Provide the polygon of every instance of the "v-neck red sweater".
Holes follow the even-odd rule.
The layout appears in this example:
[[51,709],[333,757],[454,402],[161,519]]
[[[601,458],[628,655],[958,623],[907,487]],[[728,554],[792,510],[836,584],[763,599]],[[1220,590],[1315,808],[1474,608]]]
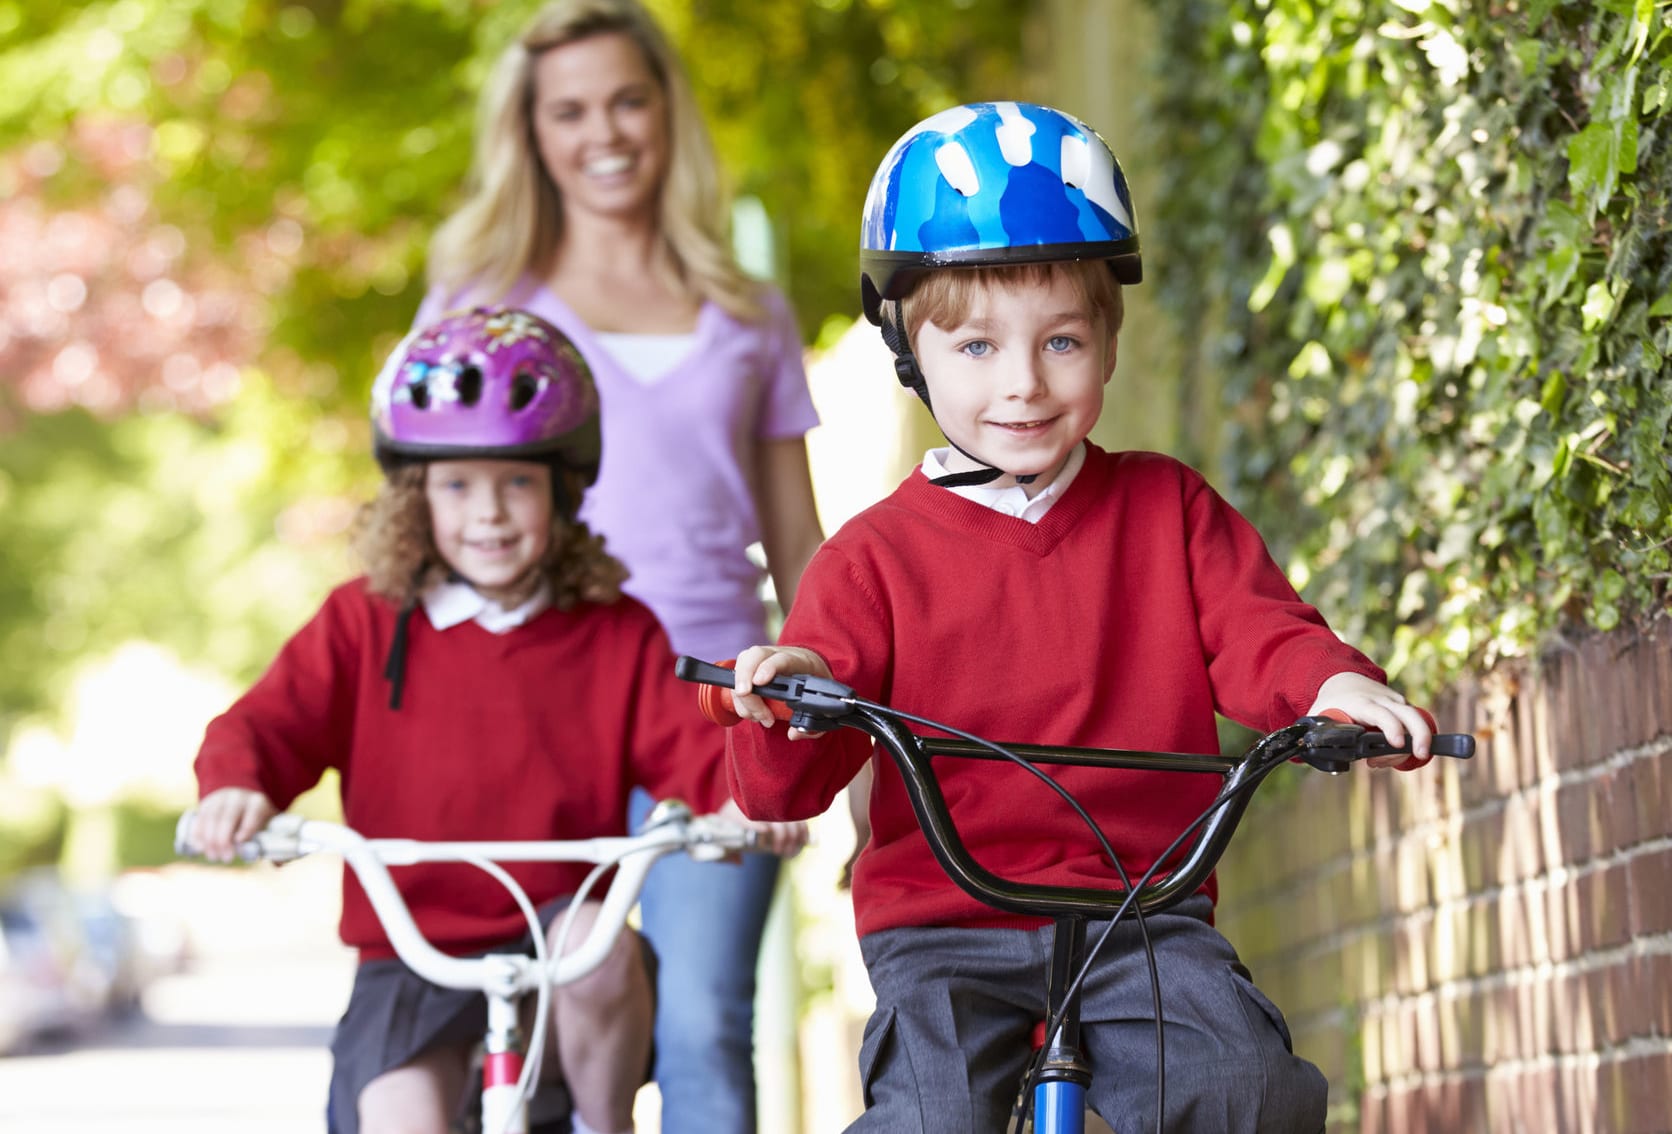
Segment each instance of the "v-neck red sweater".
[[[580,839],[624,834],[629,789],[640,783],[659,798],[680,797],[702,814],[724,803],[722,740],[697,711],[690,686],[674,678],[672,652],[654,615],[635,599],[542,612],[524,625],[497,635],[470,621],[438,632],[420,609],[411,616],[402,707],[391,711],[384,667],[397,618],[396,608],[357,580],[337,588],[310,622],[292,638],[257,683],[209,726],[195,765],[201,796],[228,785],[260,790],[281,810],[332,767],[339,772],[345,822],[366,836],[461,840]],[[392,873],[424,934],[447,953],[464,954],[517,938],[527,925],[501,885],[469,864],[398,867]],[[367,958],[392,956],[386,937],[353,874],[345,868],[341,936]],[[537,905],[576,891],[589,864],[506,864]]]
[[[861,513],[825,543],[805,572],[780,641],[818,651],[837,678],[868,698],[1002,742],[1207,753],[1219,751],[1214,710],[1263,732],[1291,723],[1309,707],[1324,679],[1347,670],[1385,681],[1381,669],[1336,637],[1316,610],[1298,597],[1252,526],[1187,465],[1153,453],[1109,453],[1089,444],[1085,465],[1057,504],[1033,525],[933,486],[917,470],[889,497]],[[935,767],[956,826],[977,860],[999,876],[1028,884],[1108,886],[1117,882],[1093,836],[1059,798],[1018,767],[990,761],[942,758]],[[880,754],[869,807],[873,835],[856,866],[853,888],[859,934],[900,926],[1020,926],[1040,921],[985,908],[953,885],[931,855],[891,759]],[[728,767],[733,796],[751,818],[803,819],[821,813],[871,755],[870,739],[852,728],[790,743],[781,729],[745,724],[730,730]],[[1200,774],[1057,767],[1050,772],[1099,822],[1134,880],[1213,797],[1220,779]]]

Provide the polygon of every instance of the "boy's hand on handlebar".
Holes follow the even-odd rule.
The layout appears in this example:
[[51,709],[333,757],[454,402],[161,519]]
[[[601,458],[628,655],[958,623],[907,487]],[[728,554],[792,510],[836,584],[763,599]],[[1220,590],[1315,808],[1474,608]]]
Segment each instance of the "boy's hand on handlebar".
[[757,849],[783,857],[791,857],[800,851],[809,841],[809,826],[805,821],[782,822],[757,821],[748,818],[734,800],[729,799],[715,813],[717,817],[745,826],[757,832],[758,843]]
[[[736,659],[733,698],[734,711],[741,717],[770,728],[778,718],[764,699],[750,692],[756,684],[764,684],[782,676],[805,674],[827,679],[834,679],[829,666],[819,654],[807,648],[771,646],[753,646],[743,651]],[[820,734],[816,732],[789,726],[786,736],[793,741]]]
[[1359,725],[1382,732],[1390,743],[1401,746],[1409,738],[1410,754],[1394,753],[1370,758],[1365,762],[1374,767],[1393,767],[1413,761],[1425,763],[1432,757],[1431,742],[1434,730],[1431,718],[1421,709],[1408,703],[1402,695],[1383,684],[1357,673],[1343,671],[1328,678],[1320,687],[1316,699],[1306,715],[1320,715],[1329,709],[1337,709]]
[[204,857],[212,861],[231,862],[239,845],[255,837],[279,811],[261,792],[241,788],[229,787],[216,790],[199,801],[192,824],[191,839]]

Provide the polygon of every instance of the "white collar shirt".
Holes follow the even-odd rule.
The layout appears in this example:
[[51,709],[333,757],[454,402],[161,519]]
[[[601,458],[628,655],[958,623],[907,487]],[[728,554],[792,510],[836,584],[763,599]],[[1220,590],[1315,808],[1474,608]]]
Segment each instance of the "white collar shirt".
[[[950,486],[948,490],[975,503],[1031,523],[1037,523],[1064,494],[1084,465],[1085,445],[1083,441],[1075,446],[1057,477],[1030,499],[1021,485],[998,488],[985,485]],[[922,464],[923,475],[932,480],[947,474],[945,462],[951,450],[947,447],[926,451]]]
[[543,581],[533,595],[518,605],[508,609],[477,591],[471,584],[462,580],[448,579],[432,585],[421,596],[427,617],[437,630],[445,630],[472,620],[493,634],[501,634],[524,624],[551,605],[550,585]]

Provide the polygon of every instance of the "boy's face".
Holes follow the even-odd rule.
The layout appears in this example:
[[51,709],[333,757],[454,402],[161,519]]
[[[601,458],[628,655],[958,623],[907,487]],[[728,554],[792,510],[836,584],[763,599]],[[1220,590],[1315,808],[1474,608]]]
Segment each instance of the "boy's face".
[[[929,391],[936,420],[947,437],[958,446],[1008,474],[992,482],[993,487],[1012,487],[1016,475],[1036,475],[1038,479],[1024,487],[1030,496],[1053,481],[1075,446],[1089,434],[1102,409],[1103,391],[1115,364],[1116,335],[1108,333],[1069,280],[1058,274],[1047,286],[990,284],[981,290],[962,324],[949,330],[926,321],[917,332],[914,348]],[[948,472],[980,468],[955,448],[948,453]]]
[[551,539],[553,504],[550,467],[538,462],[474,459],[433,461],[427,466],[425,484],[436,547],[444,561],[485,596],[495,600],[526,597],[525,580],[545,555]]

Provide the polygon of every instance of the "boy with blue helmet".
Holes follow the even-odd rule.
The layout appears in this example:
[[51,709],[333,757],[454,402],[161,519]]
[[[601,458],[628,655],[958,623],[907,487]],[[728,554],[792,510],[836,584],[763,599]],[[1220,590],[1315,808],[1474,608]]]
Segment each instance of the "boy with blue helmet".
[[[1142,279],[1136,223],[1123,173],[1102,139],[1068,114],[1019,102],[962,105],[919,123],[888,152],[871,185],[863,225],[862,301],[895,353],[901,380],[928,403],[951,447],[933,450],[896,491],[846,524],[812,559],[777,646],[754,646],[737,658],[735,703],[749,722],[730,733],[727,768],[735,799],[755,819],[817,815],[872,757],[861,733],[781,731],[752,686],[795,672],[835,678],[865,697],[998,739],[1055,745],[1217,753],[1215,710],[1264,732],[1331,708],[1413,747],[1405,768],[1427,762],[1431,726],[1293,590],[1253,528],[1193,470],[1159,453],[1110,453],[1087,441],[1116,359],[1123,285]],[[1047,994],[1039,975],[1052,951],[1052,925],[979,905],[944,875],[917,826],[900,773],[886,758],[873,767],[870,839],[856,863],[852,887],[862,950],[878,1001],[860,1052],[867,1111],[852,1131],[1002,1131]],[[1159,969],[1166,1029],[1167,1129],[1308,1134],[1324,1128],[1326,1080],[1292,1051],[1286,1024],[1212,925],[1215,882],[1148,924]],[[940,785],[965,844],[986,869],[1019,885],[1119,886],[1118,876],[1081,820],[1021,769],[986,761],[947,761]],[[1155,1049],[1148,968],[1134,926],[1122,925],[1084,982],[1081,1043],[1095,1072],[1088,1103],[1120,1130],[1155,1129]],[[1131,878],[1139,877],[1215,796],[1215,777],[1067,767],[1052,774],[1098,821]]]

